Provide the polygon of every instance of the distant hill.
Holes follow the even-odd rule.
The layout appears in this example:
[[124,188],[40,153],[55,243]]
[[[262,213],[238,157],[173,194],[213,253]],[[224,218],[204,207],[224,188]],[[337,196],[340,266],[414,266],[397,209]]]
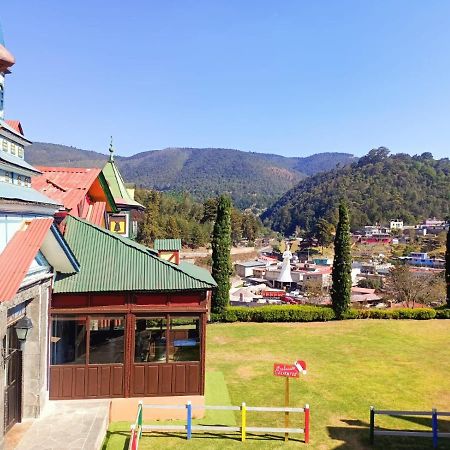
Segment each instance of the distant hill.
[[[284,157],[279,155],[240,151],[231,149],[209,148],[165,148],[167,149],[142,152],[129,157],[116,156],[116,160],[125,180],[138,186],[165,191],[187,191],[200,200],[226,192],[230,194],[235,204],[241,208],[253,206],[264,208],[303,179],[311,175],[334,168],[337,164],[345,165],[357,160],[353,155],[345,153],[324,153],[303,157]],[[26,149],[26,159],[34,165],[57,166],[102,167],[108,156],[97,152],[83,150],[68,146],[45,143],[35,143]]]
[[312,230],[317,220],[322,217],[332,223],[337,223],[337,208],[340,198],[347,199],[350,209],[352,228],[377,223],[388,224],[391,218],[401,218],[408,224],[413,224],[422,219],[435,216],[445,218],[450,216],[450,163],[448,159],[435,160],[429,152],[415,157],[404,154],[389,155],[389,151],[383,147],[373,150],[351,165],[315,175],[302,181],[283,196],[263,213],[262,218],[265,224],[271,226],[274,230],[287,234],[293,233],[298,225],[301,229]]

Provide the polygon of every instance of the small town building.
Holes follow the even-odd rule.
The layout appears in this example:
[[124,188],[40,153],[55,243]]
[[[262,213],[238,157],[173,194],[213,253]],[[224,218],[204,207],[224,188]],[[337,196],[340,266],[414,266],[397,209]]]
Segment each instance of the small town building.
[[441,258],[433,258],[429,257],[428,253],[424,252],[412,252],[406,257],[399,257],[406,263],[414,266],[435,268],[437,269],[441,269],[445,267],[445,259]]
[[153,246],[154,250],[157,251],[159,257],[167,261],[171,262],[175,264],[180,264],[180,254],[182,246],[181,239],[155,239]]
[[118,209],[111,191],[101,170],[97,168],[46,167],[38,166],[38,170],[42,173],[32,176],[32,187],[61,205],[55,216],[56,223],[61,223],[68,214],[85,219],[92,223],[105,228],[108,227],[108,216],[117,213]]
[[[235,268],[236,274],[242,278],[257,276],[259,277],[261,274],[261,270],[265,271],[268,263],[263,261],[248,261],[246,262],[239,262],[235,264]],[[256,276],[255,272],[256,268],[258,270],[258,274]]]
[[389,225],[390,231],[395,230],[402,230],[404,226],[404,224],[403,220],[397,219],[392,219],[394,220],[390,220],[390,227]]

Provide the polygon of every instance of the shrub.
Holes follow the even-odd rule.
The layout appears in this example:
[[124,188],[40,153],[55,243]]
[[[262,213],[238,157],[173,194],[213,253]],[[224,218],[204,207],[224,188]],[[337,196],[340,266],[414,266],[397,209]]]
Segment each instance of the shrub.
[[450,319],[450,309],[446,308],[448,309],[440,309],[436,310],[436,319]]
[[[249,307],[228,307],[223,313],[217,314],[211,314],[211,322],[319,322],[335,320],[336,316],[332,309],[328,307],[319,306],[297,305],[285,306],[271,305],[273,306]],[[414,309],[403,308],[399,309],[351,309],[346,312],[342,319],[389,319],[400,320],[404,319],[419,320],[427,320],[435,318],[440,319],[450,319],[450,309],[440,309],[436,310],[429,308],[418,308]]]
[[304,306],[275,306],[249,307],[228,307],[225,313],[211,317],[212,321],[217,321],[222,320],[228,322],[240,321],[243,322],[309,322],[333,320],[335,316],[331,308],[326,307]]

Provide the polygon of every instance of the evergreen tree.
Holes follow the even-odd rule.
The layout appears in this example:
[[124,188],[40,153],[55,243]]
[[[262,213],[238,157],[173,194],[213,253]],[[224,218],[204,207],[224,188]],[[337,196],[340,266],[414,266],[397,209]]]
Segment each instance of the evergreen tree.
[[334,241],[334,249],[335,253],[334,258],[332,276],[332,286],[331,293],[332,305],[337,317],[342,318],[344,313],[349,309],[352,283],[351,278],[350,223],[347,205],[341,201],[339,208],[339,218]]
[[217,209],[217,213],[213,231],[212,248],[212,275],[218,285],[217,289],[213,292],[212,299],[212,313],[220,313],[224,311],[229,302],[229,292],[231,285],[230,280],[230,276],[232,272],[232,268],[230,252],[231,248],[231,201],[228,196],[222,195],[219,199]]
[[446,269],[445,270],[446,292],[447,302],[447,306],[450,307],[450,226],[447,235],[446,249],[445,258],[445,265]]

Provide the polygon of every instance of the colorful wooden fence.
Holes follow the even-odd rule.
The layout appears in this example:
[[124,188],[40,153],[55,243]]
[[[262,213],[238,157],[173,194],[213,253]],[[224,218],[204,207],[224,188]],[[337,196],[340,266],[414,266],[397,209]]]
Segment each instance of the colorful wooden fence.
[[[287,438],[289,434],[304,434],[304,442],[309,444],[310,434],[310,409],[308,404],[304,408],[284,407],[256,407],[248,406],[244,403],[239,406],[223,406],[193,405],[189,401],[184,405],[161,405],[139,404],[136,421],[131,427],[131,437],[129,446],[129,450],[137,450],[139,445],[139,440],[143,432],[162,431],[175,431],[185,432],[188,440],[192,438],[192,432],[199,432],[203,431],[210,432],[236,432],[240,433],[241,441],[246,442],[247,433],[284,433]],[[247,426],[247,411],[258,412],[281,412],[286,414],[295,413],[304,413],[304,428],[284,427],[259,427]],[[196,425],[192,423],[192,410],[216,410],[241,411],[241,421],[240,426],[214,425]],[[144,425],[142,422],[142,408],[159,409],[186,409],[186,425]]]
[[142,433],[143,413],[142,408],[143,410],[143,403],[139,401],[138,408],[135,423],[131,425],[131,435],[129,443],[128,450],[138,450],[139,443]]
[[[450,417],[450,412],[437,411],[434,407],[431,411],[410,411],[388,410],[376,410],[372,405],[370,408],[370,441],[373,445],[375,436],[395,436],[418,437],[428,437],[433,439],[433,448],[437,448],[439,438],[450,438],[450,433],[439,432],[438,427],[438,416],[445,417]],[[383,430],[375,429],[375,415],[387,415],[396,417],[405,416],[431,416],[432,427],[432,431],[396,430]]]

